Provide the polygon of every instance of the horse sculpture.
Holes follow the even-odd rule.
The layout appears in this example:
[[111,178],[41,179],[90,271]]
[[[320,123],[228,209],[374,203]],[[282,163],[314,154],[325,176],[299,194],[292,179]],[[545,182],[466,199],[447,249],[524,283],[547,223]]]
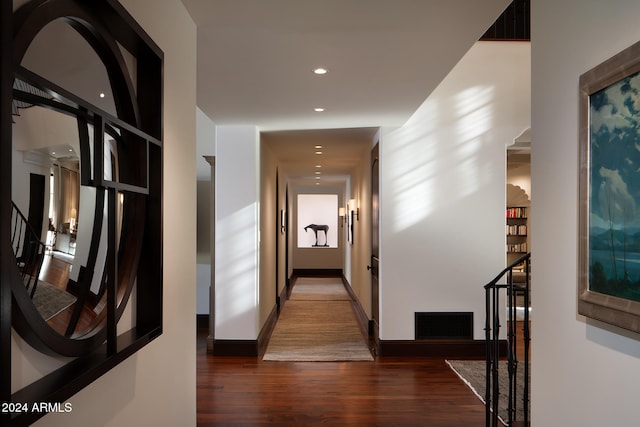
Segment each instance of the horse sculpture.
[[327,225],[323,225],[311,224],[305,227],[304,228],[304,229],[306,233],[310,227],[314,232],[315,234],[316,243],[312,246],[320,246],[318,243],[318,231],[323,231],[325,236],[325,244],[322,246],[328,246],[327,236],[327,232],[329,228],[329,226]]

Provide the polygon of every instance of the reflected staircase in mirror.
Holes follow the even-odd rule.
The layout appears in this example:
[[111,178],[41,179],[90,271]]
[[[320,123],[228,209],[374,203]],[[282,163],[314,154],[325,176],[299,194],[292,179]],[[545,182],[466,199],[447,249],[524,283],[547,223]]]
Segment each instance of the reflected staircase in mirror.
[[11,242],[17,265],[21,275],[22,280],[32,299],[35,294],[46,250],[45,244],[40,241],[39,237],[28,222],[26,218],[16,205],[12,201],[11,234]]
[[[18,78],[14,78],[13,87],[14,96],[12,104],[12,116],[20,116],[20,110],[31,107],[35,104],[28,100],[34,96],[33,100],[41,98],[50,100],[54,98],[48,93]],[[16,123],[14,119],[12,123]]]
[[[486,317],[485,326],[486,352],[486,381],[485,398],[487,427],[498,427],[500,395],[507,393],[507,419],[501,421],[510,427],[530,425],[529,407],[530,403],[530,312],[531,253],[527,253],[499,273],[494,279],[484,286],[485,290]],[[500,358],[501,341],[500,336],[501,320],[505,316],[507,321],[507,361]],[[499,371],[506,368],[508,373],[508,384],[499,384]],[[519,325],[522,325],[522,336],[518,335]],[[517,312],[523,311],[522,316]],[[519,386],[518,381],[524,382]],[[525,372],[518,372],[519,368]],[[520,350],[519,344],[524,348]]]

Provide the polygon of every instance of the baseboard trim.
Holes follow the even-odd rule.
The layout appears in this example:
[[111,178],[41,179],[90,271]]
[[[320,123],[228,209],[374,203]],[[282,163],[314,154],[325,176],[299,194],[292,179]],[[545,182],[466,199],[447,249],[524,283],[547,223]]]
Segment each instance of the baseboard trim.
[[370,321],[364,309],[345,276],[343,274],[342,281],[344,286],[347,292],[350,296],[355,315],[359,326],[364,336],[368,339],[371,338]]
[[270,338],[276,325],[276,323],[279,317],[279,313],[278,306],[274,305],[270,314],[262,328],[258,337],[257,342],[257,356],[264,355]]
[[197,329],[209,329],[209,314],[197,314],[196,317],[196,321]]
[[[386,340],[380,340],[378,346],[378,356],[383,357],[434,357],[457,358],[486,358],[486,342],[483,340]],[[507,345],[506,339],[500,342],[500,352],[501,356],[506,355]]]
[[[482,340],[380,340],[373,343],[375,324],[367,315],[346,278],[342,274],[342,270],[322,270],[323,277],[332,276],[341,277],[346,290],[352,298],[352,305],[360,328],[364,336],[368,338],[375,351],[377,357],[435,357],[458,358],[486,358],[486,342]],[[219,340],[215,339],[208,343],[208,351],[215,356],[246,357],[257,357],[264,354],[270,338],[276,325],[281,310],[288,299],[290,288],[285,286],[280,296],[281,306],[274,306],[259,335],[256,340]],[[208,329],[209,314],[198,314],[196,321],[198,329]],[[500,358],[507,355],[507,340],[501,340],[499,346]],[[297,276],[294,270],[292,277],[292,286]],[[306,270],[297,270],[305,272],[299,276],[309,276]]]
[[343,277],[343,269],[293,269],[292,275],[292,279],[296,279],[299,277]]
[[212,354],[216,356],[245,357],[254,357],[258,356],[258,349],[259,345],[257,340],[223,340],[215,339],[213,342]]
[[[280,297],[281,303],[280,309],[276,304],[272,309],[256,340],[213,340],[208,352],[216,356],[239,357],[257,357],[263,355],[266,350],[269,340],[279,317],[279,314],[287,299],[287,289],[285,288],[282,292]],[[208,315],[206,315],[206,327],[208,327]],[[200,315],[198,315],[198,325],[200,325]]]

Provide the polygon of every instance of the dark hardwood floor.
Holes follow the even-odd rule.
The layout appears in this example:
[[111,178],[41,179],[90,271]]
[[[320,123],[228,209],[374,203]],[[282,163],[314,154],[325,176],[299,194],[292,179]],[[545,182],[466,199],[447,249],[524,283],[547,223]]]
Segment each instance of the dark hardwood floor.
[[[71,260],[55,252],[45,254],[40,276],[40,279],[49,283],[61,289],[66,290],[70,272],[72,267]],[[65,333],[73,312],[74,306],[72,305],[47,321],[48,324],[56,331],[61,334]],[[92,321],[96,318],[96,312],[86,303],[76,329],[78,331],[84,331],[89,329]]]
[[263,362],[259,358],[210,356],[206,352],[206,331],[201,329],[198,333],[197,370],[197,426],[426,426],[440,427],[453,426],[482,426],[485,422],[485,409],[483,404],[463,382],[451,371],[442,358],[378,358],[373,362]]

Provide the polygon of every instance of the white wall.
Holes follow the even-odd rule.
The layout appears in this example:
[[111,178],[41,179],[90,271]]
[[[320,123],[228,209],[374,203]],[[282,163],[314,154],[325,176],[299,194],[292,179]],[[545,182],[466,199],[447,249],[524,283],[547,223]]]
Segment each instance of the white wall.
[[383,134],[380,146],[380,170],[381,240],[380,291],[381,297],[380,338],[384,340],[414,339],[414,312],[429,311],[474,311],[474,338],[483,338],[484,306],[483,286],[504,267],[505,147],[530,124],[530,44],[523,42],[477,42],[402,128]]
[[89,425],[114,426],[153,425],[164,426],[195,425],[195,360],[196,356],[195,325],[195,241],[196,237],[195,132],[196,28],[180,0],[166,0],[151,7],[146,0],[122,0],[123,4],[164,51],[164,193],[163,236],[165,244],[163,265],[164,283],[164,318],[163,335],[70,399],[74,411],[67,414],[50,414],[37,422],[38,426],[74,426]]
[[216,339],[252,340],[257,338],[259,331],[259,285],[258,281],[259,263],[259,241],[260,159],[259,135],[256,127],[249,126],[217,126],[216,131],[216,181],[217,185],[216,204],[217,215],[216,232],[216,255],[215,288],[216,304],[215,311]]
[[578,76],[640,40],[640,29],[636,23],[640,12],[640,3],[636,1],[601,2],[574,0],[536,0],[532,5],[532,186],[534,208],[531,220],[535,232],[532,237],[533,275],[532,301],[534,306],[532,356],[532,418],[534,426],[565,425],[577,426],[638,425],[637,396],[640,390],[640,341],[638,335],[632,335],[577,315],[578,169]]

